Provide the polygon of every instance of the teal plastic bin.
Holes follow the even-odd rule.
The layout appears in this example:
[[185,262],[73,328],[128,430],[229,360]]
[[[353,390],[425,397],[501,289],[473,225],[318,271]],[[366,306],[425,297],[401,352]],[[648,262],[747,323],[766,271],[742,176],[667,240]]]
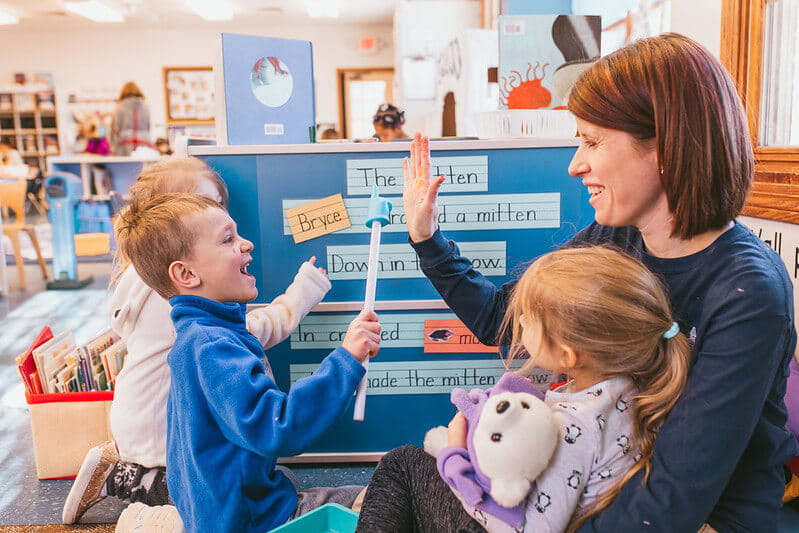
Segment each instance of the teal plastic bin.
[[333,503],[328,503],[300,517],[272,530],[271,533],[354,533],[356,527],[359,514],[352,510],[341,505]]

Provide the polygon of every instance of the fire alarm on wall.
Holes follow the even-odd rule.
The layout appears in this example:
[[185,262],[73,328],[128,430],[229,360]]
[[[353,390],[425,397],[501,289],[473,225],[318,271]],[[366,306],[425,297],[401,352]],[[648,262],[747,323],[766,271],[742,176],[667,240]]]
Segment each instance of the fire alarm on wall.
[[376,37],[366,37],[359,39],[359,50],[363,52],[376,52],[378,45],[378,41]]

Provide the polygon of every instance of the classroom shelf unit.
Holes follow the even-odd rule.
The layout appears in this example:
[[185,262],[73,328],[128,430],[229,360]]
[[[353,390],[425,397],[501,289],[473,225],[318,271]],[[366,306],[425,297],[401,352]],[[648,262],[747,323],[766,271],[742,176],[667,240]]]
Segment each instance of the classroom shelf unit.
[[0,137],[10,138],[12,146],[18,150],[26,163],[40,168],[43,172],[47,172],[46,157],[60,155],[60,146],[57,125],[57,118],[54,89],[44,86],[0,86]]

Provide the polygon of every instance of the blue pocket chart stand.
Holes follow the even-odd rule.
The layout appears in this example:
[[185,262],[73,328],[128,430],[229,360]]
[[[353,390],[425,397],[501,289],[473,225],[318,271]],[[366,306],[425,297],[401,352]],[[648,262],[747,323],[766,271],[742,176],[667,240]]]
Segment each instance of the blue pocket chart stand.
[[84,287],[94,281],[92,276],[79,280],[77,272],[77,259],[74,240],[76,231],[76,208],[82,197],[82,190],[81,179],[76,175],[66,172],[58,172],[49,176],[44,182],[46,198],[50,206],[48,213],[52,229],[53,251],[53,281],[47,282],[47,288],[52,290],[79,289]]
[[[333,287],[322,302],[301,324],[290,338],[267,352],[279,386],[286,391],[293,382],[311,373],[331,350],[340,344],[348,324],[363,306],[370,234],[365,225],[372,186],[378,185],[381,196],[393,203],[391,223],[383,228],[375,308],[383,326],[381,352],[370,363],[366,420],[353,422],[351,409],[298,461],[373,460],[386,451],[403,444],[420,444],[427,429],[448,423],[455,411],[448,398],[452,388],[490,387],[503,371],[497,353],[425,353],[425,321],[456,318],[418,268],[416,256],[409,245],[402,206],[402,158],[408,156],[410,143],[394,143],[239,146],[200,146],[189,149],[220,173],[230,190],[230,211],[242,235],[255,243],[251,272],[255,274],[260,295],[253,304],[266,304],[286,290],[302,262],[313,256],[328,272]],[[445,235],[459,244],[463,253],[497,285],[518,277],[532,258],[557,248],[594,219],[587,192],[578,179],[569,176],[566,170],[578,144],[576,139],[521,139],[517,140],[431,141],[433,173],[446,175],[439,199],[439,222]],[[295,244],[285,210],[340,194],[352,226]],[[295,226],[302,229],[321,228],[332,218],[313,211],[296,214]],[[429,333],[428,341],[442,337]]]

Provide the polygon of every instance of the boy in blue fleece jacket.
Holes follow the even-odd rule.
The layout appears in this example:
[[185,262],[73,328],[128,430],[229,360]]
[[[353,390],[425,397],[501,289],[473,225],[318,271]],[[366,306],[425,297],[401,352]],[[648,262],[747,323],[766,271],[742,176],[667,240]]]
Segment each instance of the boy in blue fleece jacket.
[[298,454],[332,425],[347,407],[365,371],[362,362],[379,351],[380,325],[374,312],[362,313],[351,323],[341,347],[328,354],[314,374],[296,382],[286,394],[277,387],[260,343],[246,330],[245,304],[257,296],[254,277],[247,272],[253,244],[237,234],[235,223],[224,209],[206,197],[190,194],[166,194],[144,205],[133,205],[121,214],[117,227],[120,251],[128,257],[143,280],[171,303],[177,339],[168,357],[172,380],[167,409],[167,484],[171,495],[188,531],[267,531],[328,501],[351,504],[360,488],[316,489],[299,494],[289,479],[275,467],[276,457]]

